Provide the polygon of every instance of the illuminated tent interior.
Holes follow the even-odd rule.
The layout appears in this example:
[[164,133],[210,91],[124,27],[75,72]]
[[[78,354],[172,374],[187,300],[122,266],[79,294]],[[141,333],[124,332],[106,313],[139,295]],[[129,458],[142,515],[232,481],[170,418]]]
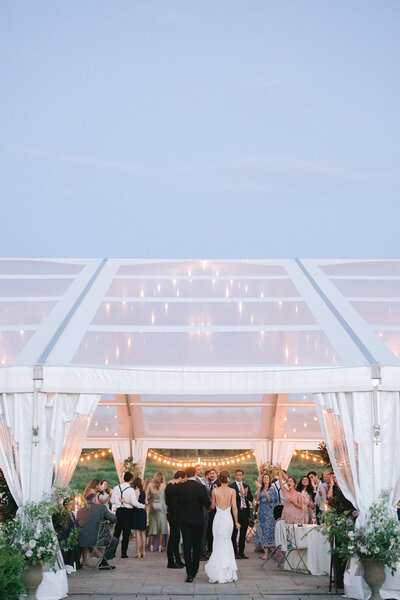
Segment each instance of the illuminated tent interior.
[[[326,259],[244,260],[25,259],[4,259],[0,261],[0,389],[2,393],[0,466],[7,464],[15,479],[22,463],[13,466],[12,454],[23,454],[24,436],[34,442],[32,454],[26,459],[34,469],[36,446],[53,439],[48,460],[64,483],[71,476],[82,447],[111,447],[117,464],[130,454],[143,463],[149,448],[221,448],[254,450],[258,461],[274,460],[287,464],[295,448],[312,449],[327,435],[323,406],[316,408],[316,397],[340,393],[376,393],[381,390],[397,394],[400,388],[400,260],[330,260]],[[20,498],[34,498],[41,487],[20,477]],[[69,402],[73,403],[61,418],[62,427],[56,428],[56,413]],[[54,414],[51,427],[48,418],[50,407]],[[15,405],[25,408],[11,414]],[[25,433],[18,430],[22,419]]]

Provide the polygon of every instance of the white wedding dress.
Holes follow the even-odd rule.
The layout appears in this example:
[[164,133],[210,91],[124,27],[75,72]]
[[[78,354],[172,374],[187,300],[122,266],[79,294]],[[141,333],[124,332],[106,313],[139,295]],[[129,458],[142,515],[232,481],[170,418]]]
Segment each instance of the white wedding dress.
[[231,537],[233,530],[233,521],[230,506],[223,510],[217,506],[215,518],[214,518],[212,530],[213,534],[213,550],[210,558],[205,567],[206,574],[208,575],[210,583],[229,583],[237,580],[237,569]]

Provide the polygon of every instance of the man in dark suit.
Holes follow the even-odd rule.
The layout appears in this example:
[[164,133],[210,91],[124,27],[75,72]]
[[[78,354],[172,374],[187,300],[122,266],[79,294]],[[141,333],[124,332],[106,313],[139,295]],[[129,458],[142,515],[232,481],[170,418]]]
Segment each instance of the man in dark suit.
[[170,531],[167,548],[167,554],[168,562],[167,567],[174,569],[183,568],[184,564],[180,557],[179,549],[180,533],[181,533],[179,519],[179,501],[177,496],[172,494],[173,487],[186,481],[186,475],[184,471],[177,471],[174,476],[173,480],[167,484],[165,491],[165,499],[167,507],[167,519],[170,527]]
[[239,545],[237,545],[237,535],[238,531],[236,527],[234,526],[232,537],[232,541],[236,559],[246,559],[248,558],[244,553],[246,534],[248,528],[250,512],[249,502],[253,502],[253,497],[248,485],[243,482],[244,472],[241,468],[235,471],[235,477],[236,481],[229,486],[236,491],[236,497],[238,513],[238,521],[240,525]]
[[[87,548],[91,548],[96,546],[98,532],[100,523],[107,520],[113,523],[116,521],[116,515],[109,511],[105,505],[96,502],[98,497],[94,494],[90,494],[86,499],[88,502],[88,506],[78,510],[76,520],[79,529],[78,544],[81,549],[83,557],[85,563],[85,556],[87,553]],[[110,536],[110,542],[104,557],[99,566],[100,570],[108,570],[115,569],[115,566],[109,565],[108,560],[115,557],[115,551],[118,544],[118,538]]]
[[[211,500],[211,494],[213,489],[220,486],[220,483],[218,479],[216,469],[211,469],[205,472],[206,485],[209,496]],[[208,553],[210,556],[212,552],[213,542],[213,536],[212,532],[213,522],[216,512],[216,509],[209,512],[207,535],[207,543]]]
[[171,496],[176,496],[179,501],[179,520],[184,546],[184,555],[187,577],[185,582],[192,582],[197,573],[199,567],[201,539],[204,519],[203,516],[203,508],[208,509],[211,503],[206,487],[195,479],[196,471],[195,467],[189,467],[184,470],[187,477],[187,481],[181,484],[175,484],[171,490]]

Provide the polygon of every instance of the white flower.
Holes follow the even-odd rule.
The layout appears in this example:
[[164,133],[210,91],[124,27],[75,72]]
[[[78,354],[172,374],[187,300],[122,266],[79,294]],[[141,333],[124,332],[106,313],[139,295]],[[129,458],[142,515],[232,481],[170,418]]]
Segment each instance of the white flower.
[[25,553],[26,557],[30,558],[33,554],[32,550],[29,550]]
[[379,547],[375,547],[374,551],[375,553],[379,553],[380,552],[380,548]]
[[367,547],[365,546],[360,546],[360,552],[363,553],[367,553]]
[[34,540],[30,540],[29,542],[29,546],[32,548],[34,548],[36,545],[38,543]]
[[352,538],[353,538],[355,534],[354,533],[353,531],[349,531],[348,534],[349,537]]

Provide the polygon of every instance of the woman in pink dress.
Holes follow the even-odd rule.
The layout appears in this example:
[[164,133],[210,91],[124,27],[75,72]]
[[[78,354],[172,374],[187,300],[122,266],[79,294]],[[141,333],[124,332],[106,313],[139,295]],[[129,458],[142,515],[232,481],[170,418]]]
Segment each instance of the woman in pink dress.
[[[296,485],[296,480],[292,477],[288,477],[287,481],[284,483],[281,465],[278,465],[278,475],[280,484],[280,488],[283,494],[284,502],[284,506],[281,517],[285,522],[293,524],[304,524],[305,521],[304,516],[302,494],[295,489]],[[284,486],[286,482],[287,488]]]
[[303,476],[299,482],[296,487],[296,491],[300,492],[302,496],[303,502],[304,523],[309,524],[316,523],[316,512],[315,505],[312,499],[312,493],[313,489],[308,476]]

